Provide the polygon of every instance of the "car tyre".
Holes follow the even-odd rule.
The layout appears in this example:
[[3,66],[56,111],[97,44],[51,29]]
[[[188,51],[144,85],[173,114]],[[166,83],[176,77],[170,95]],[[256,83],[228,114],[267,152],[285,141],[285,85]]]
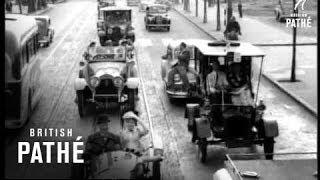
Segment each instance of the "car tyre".
[[198,143],[198,159],[201,163],[205,163],[207,156],[207,143],[206,138],[201,138]]
[[128,105],[130,110],[134,111],[135,109],[135,93],[133,89],[130,89],[128,92]]
[[77,101],[78,106],[78,110],[80,117],[83,117],[84,113],[85,102],[84,102],[85,100],[84,95],[84,91],[82,90],[77,90],[77,93],[76,91],[78,102]]
[[263,143],[264,149],[264,153],[266,153],[265,157],[266,157],[267,160],[271,160],[273,159],[274,147],[274,138],[272,137],[266,137],[264,140],[264,145]]
[[160,166],[161,168],[160,164],[161,166],[160,162],[154,162],[153,165],[152,169],[153,167],[153,173],[152,177],[153,175],[152,179],[155,180],[160,180],[161,178],[161,170]]

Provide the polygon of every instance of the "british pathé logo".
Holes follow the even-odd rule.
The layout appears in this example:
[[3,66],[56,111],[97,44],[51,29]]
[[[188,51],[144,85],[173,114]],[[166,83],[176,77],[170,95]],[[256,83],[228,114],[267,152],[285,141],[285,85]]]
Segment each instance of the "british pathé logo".
[[294,10],[297,10],[298,7],[301,3],[301,9],[304,10],[304,5],[307,0],[299,0],[295,5]]
[[312,20],[310,16],[306,13],[294,13],[297,12],[298,12],[299,6],[300,4],[301,6],[301,10],[304,11],[304,6],[307,0],[298,0],[298,1],[295,5],[293,14],[292,12],[290,15],[290,17],[287,17],[286,20],[286,26],[288,27],[305,28],[310,28],[311,26]]

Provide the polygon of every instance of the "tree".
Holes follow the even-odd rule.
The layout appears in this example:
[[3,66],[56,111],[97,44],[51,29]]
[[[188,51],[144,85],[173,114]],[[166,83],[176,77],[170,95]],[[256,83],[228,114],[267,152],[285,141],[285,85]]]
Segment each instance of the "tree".
[[207,0],[204,0],[204,12],[203,23],[207,23]]
[[36,4],[35,0],[28,0],[28,13],[32,13],[36,11],[36,6],[35,8]]
[[22,14],[22,7],[21,0],[18,0],[19,10],[20,10],[20,14]]
[[232,0],[227,0],[227,24],[232,16],[233,12],[231,11],[233,11],[232,6]]
[[217,31],[220,31],[221,30],[220,15],[220,0],[217,0]]

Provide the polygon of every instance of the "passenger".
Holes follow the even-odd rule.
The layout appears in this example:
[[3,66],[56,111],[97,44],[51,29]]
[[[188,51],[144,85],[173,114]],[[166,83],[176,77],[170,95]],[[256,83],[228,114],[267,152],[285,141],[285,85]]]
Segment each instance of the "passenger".
[[[130,150],[134,150],[134,152],[138,152],[140,153],[144,151],[144,148],[140,141],[140,139],[144,136],[148,134],[148,130],[147,128],[137,115],[131,111],[124,113],[123,117],[124,123],[124,127],[120,134],[121,138],[121,143],[123,148],[132,151]],[[142,128],[143,129],[138,128],[138,124],[140,124]]]
[[189,64],[190,58],[190,52],[187,48],[186,44],[183,41],[180,45],[180,52],[178,56],[178,60],[180,65],[185,67],[186,71],[188,71]]
[[228,40],[230,36],[230,40],[238,40],[238,34],[240,35],[242,34],[241,31],[239,23],[237,22],[235,17],[233,16],[232,16],[229,21],[226,27],[226,31],[225,29],[224,34],[225,36]]
[[207,75],[206,82],[207,86],[207,91],[210,101],[215,104],[221,104],[222,102],[222,93],[227,91],[226,90],[229,88],[229,84],[227,80],[226,75],[223,71],[220,70],[220,63],[217,61],[213,61],[212,65],[211,63],[212,72]]

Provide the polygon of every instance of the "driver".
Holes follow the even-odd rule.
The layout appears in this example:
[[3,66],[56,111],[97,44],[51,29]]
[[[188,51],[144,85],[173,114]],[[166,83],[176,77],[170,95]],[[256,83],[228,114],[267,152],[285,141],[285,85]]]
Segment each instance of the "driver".
[[89,136],[86,143],[85,150],[83,156],[85,160],[93,159],[99,155],[104,152],[108,152],[112,151],[119,150],[121,149],[120,140],[120,136],[109,132],[108,122],[110,122],[107,116],[104,116],[101,118],[105,118],[105,121],[100,124],[99,123],[100,130],[97,132]]
[[222,116],[222,110],[220,106],[222,104],[224,104],[225,94],[226,90],[227,90],[229,85],[224,72],[220,70],[220,64],[218,60],[214,60],[211,65],[212,71],[212,72],[208,74],[206,79],[207,89],[207,94],[211,103],[216,104],[215,106],[212,106],[211,113],[212,115],[213,113],[217,124],[218,125],[222,126],[223,125]]
[[[134,112],[130,111],[124,114],[122,118],[123,118],[124,122],[124,127],[120,134],[121,138],[121,143],[123,148],[131,151],[138,152],[142,152],[145,150],[144,149],[140,141],[140,139],[144,136],[148,134],[148,130],[144,124],[140,119]],[[140,129],[138,126],[138,124],[140,124],[142,128]]]
[[216,60],[211,63],[212,72],[207,75],[206,81],[207,87],[207,91],[210,101],[215,104],[221,104],[222,102],[222,93],[225,92],[229,85],[228,80],[227,82],[226,74],[222,71],[220,69],[220,65],[219,61]]

